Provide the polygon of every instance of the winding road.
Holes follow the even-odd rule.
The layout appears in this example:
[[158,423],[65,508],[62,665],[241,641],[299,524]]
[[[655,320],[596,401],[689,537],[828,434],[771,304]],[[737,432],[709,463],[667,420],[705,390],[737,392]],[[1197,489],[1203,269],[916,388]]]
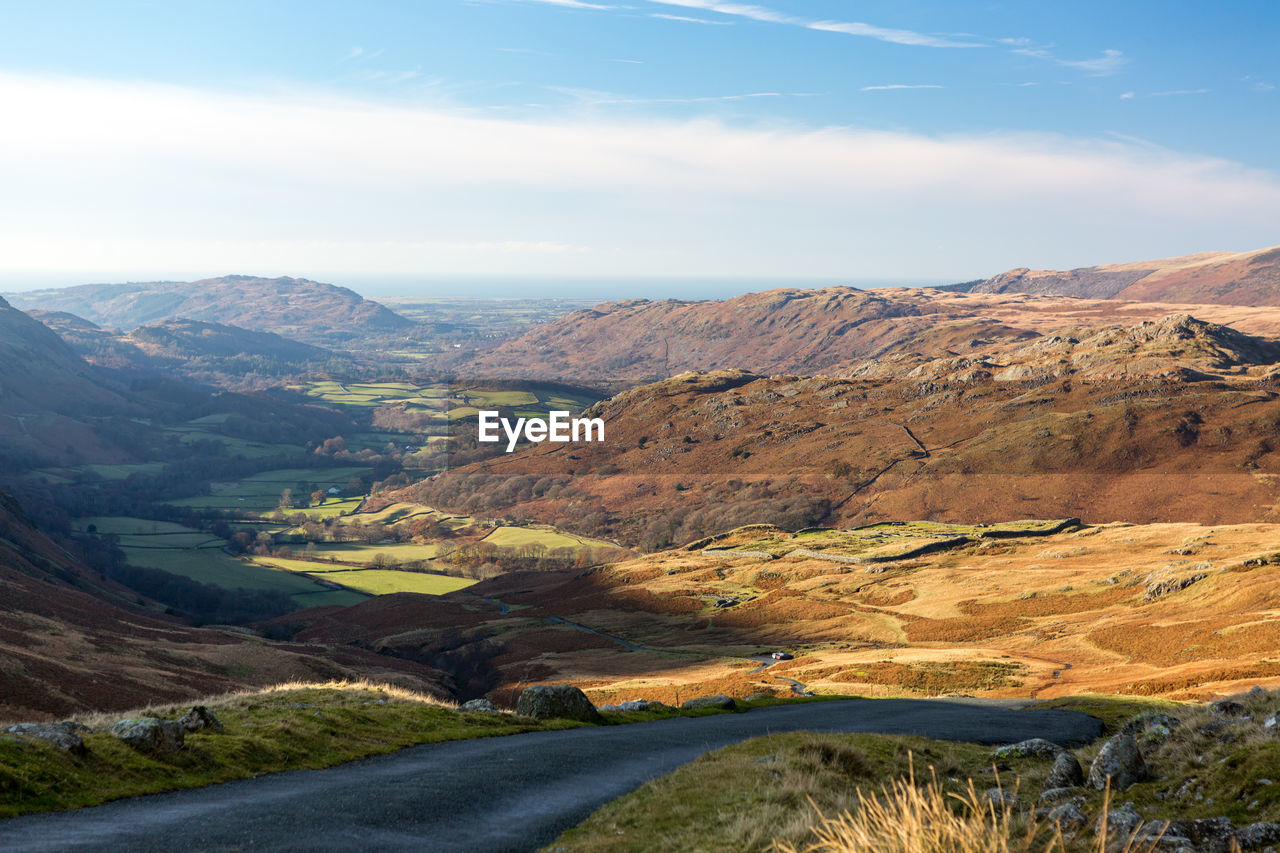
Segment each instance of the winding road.
[[603,804],[711,750],[760,735],[797,730],[913,734],[952,740],[1000,744],[1040,736],[1065,744],[1088,742],[1101,734],[1101,723],[1091,716],[1064,710],[1015,711],[1017,700],[880,700],[829,701],[758,708],[748,712],[430,744],[322,770],[290,771],[203,788],[129,799],[74,811],[32,815],[0,821],[0,850],[17,851],[127,850],[133,853],[195,849],[206,851],[316,850],[352,851],[534,851],[547,844]]

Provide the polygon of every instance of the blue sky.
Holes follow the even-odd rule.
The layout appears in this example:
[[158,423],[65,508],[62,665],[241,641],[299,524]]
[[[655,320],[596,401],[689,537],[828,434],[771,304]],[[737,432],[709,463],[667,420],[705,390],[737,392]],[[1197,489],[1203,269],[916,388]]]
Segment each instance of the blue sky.
[[1280,243],[1280,66],[1275,49],[1280,7],[1255,3],[956,2],[777,0],[757,4],[693,0],[421,0],[353,3],[52,2],[9,5],[0,38],[0,109],[9,119],[0,154],[0,285],[252,272],[328,279],[527,275],[541,287],[560,277],[701,276],[850,280],[962,280],[1017,266],[1060,267]]

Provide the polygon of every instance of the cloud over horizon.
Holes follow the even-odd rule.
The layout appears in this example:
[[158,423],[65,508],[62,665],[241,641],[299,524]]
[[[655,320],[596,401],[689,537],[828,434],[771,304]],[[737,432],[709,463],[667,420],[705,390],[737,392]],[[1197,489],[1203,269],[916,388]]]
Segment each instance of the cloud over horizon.
[[14,131],[0,138],[0,180],[8,188],[0,208],[2,267],[32,269],[250,269],[317,275],[359,270],[403,274],[469,271],[582,274],[962,277],[1016,266],[1084,265],[1220,248],[1254,248],[1276,242],[1273,223],[1280,218],[1280,178],[1227,160],[1181,153],[1124,140],[1018,133],[932,135],[856,128],[773,124],[738,126],[708,119],[497,118],[438,107],[407,106],[314,93],[243,96],[174,86],[0,74],[0,103]]

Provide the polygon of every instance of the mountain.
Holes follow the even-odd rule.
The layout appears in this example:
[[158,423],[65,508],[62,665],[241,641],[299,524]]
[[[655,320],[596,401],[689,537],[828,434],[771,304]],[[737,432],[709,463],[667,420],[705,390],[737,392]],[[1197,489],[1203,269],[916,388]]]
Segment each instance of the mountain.
[[818,523],[844,525],[890,519],[924,519],[973,523],[1007,518],[1077,516],[1096,521],[1235,523],[1280,520],[1280,445],[1273,437],[1280,422],[1280,343],[1177,313],[1155,321],[1062,329],[1055,333],[983,342],[972,350],[903,351],[858,363],[830,376],[760,375],[738,370],[683,374],[622,392],[586,412],[605,421],[604,443],[539,444],[449,471],[409,488],[405,498],[479,514],[537,518],[652,550],[743,524],[767,522],[795,529]]
[[67,288],[7,294],[15,307],[69,313],[103,327],[131,330],[140,326],[177,318],[229,325],[276,334],[320,344],[413,328],[412,322],[346,288],[303,279],[284,277],[270,279],[239,274],[191,282],[161,282],[114,284],[91,284]]
[[[721,301],[637,300],[602,304],[537,327],[486,352],[469,357],[468,368],[481,375],[551,378],[593,384],[609,381],[632,384],[689,371],[741,369],[760,374],[837,374],[869,359],[916,353],[964,355],[1070,328],[1158,319],[1172,312],[1166,304],[1135,305],[1021,294],[975,294],[905,288],[865,291],[844,287],[817,289],[779,289]],[[1280,335],[1280,308],[1244,312],[1223,306],[1197,306],[1189,311],[1202,320],[1231,324],[1244,333]]]
[[162,373],[232,388],[270,385],[280,378],[315,372],[348,370],[353,366],[349,356],[266,332],[254,331],[233,326],[177,318],[137,328],[128,333],[107,330],[70,313],[33,310],[26,312],[54,330],[90,363],[129,376]]
[[1242,253],[1210,252],[1179,257],[1129,263],[1103,265],[1064,271],[1014,269],[968,287],[971,293],[1026,293],[1053,294],[1098,299],[1118,299],[1144,302],[1195,303],[1230,305],[1280,305],[1280,246]]

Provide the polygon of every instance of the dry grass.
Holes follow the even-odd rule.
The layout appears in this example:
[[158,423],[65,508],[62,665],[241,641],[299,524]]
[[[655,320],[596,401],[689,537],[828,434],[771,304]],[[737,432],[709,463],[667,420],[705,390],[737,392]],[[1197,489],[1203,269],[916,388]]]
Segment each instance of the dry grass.
[[104,731],[118,720],[131,717],[153,716],[163,718],[182,713],[193,706],[202,705],[212,710],[247,707],[259,700],[281,698],[287,694],[318,690],[335,691],[358,699],[363,693],[375,699],[432,706],[452,710],[457,710],[457,703],[388,683],[360,679],[356,680],[335,680],[320,682],[290,681],[267,687],[246,689],[175,703],[151,704],[124,711],[82,713],[70,718],[96,731]]

